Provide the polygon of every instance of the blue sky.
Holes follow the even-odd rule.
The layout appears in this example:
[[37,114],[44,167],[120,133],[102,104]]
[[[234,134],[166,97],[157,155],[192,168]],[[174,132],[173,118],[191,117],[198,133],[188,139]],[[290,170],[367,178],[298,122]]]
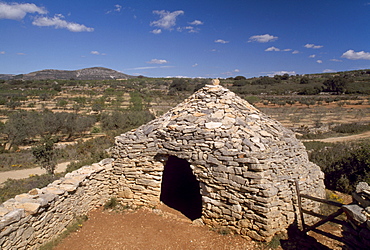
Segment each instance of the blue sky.
[[0,1],[0,74],[19,74],[45,69],[55,69],[72,70],[98,66],[110,68],[131,75],[143,75],[151,77],[166,77],[171,76],[219,78],[241,75],[248,77],[288,73],[293,74],[304,74],[352,70],[370,68],[370,0],[228,0],[189,0],[185,1],[163,0],[159,1],[147,0],[106,0],[102,1],[74,0],[57,1],[53,0],[7,1]]

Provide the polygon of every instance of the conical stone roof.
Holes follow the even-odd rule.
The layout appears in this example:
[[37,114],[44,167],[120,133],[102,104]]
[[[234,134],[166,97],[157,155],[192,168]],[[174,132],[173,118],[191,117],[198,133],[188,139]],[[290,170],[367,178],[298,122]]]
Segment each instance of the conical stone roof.
[[[160,117],[134,130],[116,137],[116,144],[111,150],[116,163],[115,170],[125,177],[125,183],[135,198],[144,204],[158,200],[160,190],[162,165],[155,160],[158,155],[171,155],[188,161],[196,178],[200,182],[203,205],[202,219],[207,225],[226,225],[237,232],[258,240],[270,239],[276,232],[284,231],[297,217],[293,202],[295,198],[293,180],[299,180],[301,191],[319,197],[324,197],[323,174],[317,166],[309,161],[304,145],[296,139],[294,133],[266,115],[229,90],[219,85],[206,85],[183,102]],[[303,206],[317,211],[318,205],[306,201]],[[150,192],[144,191],[149,188]]]
[[[156,138],[157,143],[161,141],[162,143],[157,145],[160,152],[175,151],[181,151],[181,154],[185,154],[190,149],[189,153],[193,154],[193,147],[211,149],[213,153],[217,156],[217,152],[232,156],[233,152],[239,156],[241,163],[244,156],[256,157],[262,159],[261,155],[280,155],[283,149],[287,149],[281,157],[297,156],[297,152],[303,151],[301,156],[303,161],[308,161],[304,146],[295,137],[294,133],[290,130],[285,128],[277,121],[272,119],[229,90],[219,85],[208,85],[195,93],[183,102],[160,117],[140,127],[134,131],[124,134],[117,138],[117,143],[131,141],[132,137],[137,141],[146,140],[146,138]],[[196,160],[207,160],[219,164],[223,162],[222,158],[218,159],[213,157],[209,159],[205,156],[198,159],[194,156],[190,156]],[[188,141],[195,141],[194,145],[189,146]],[[191,158],[188,154],[183,158]]]

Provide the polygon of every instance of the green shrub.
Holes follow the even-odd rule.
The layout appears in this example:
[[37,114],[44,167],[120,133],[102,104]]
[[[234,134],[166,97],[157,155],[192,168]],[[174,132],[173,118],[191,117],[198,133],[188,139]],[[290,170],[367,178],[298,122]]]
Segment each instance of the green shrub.
[[116,197],[112,197],[104,204],[103,208],[104,206],[104,209],[112,209],[116,208],[116,207],[118,204]]
[[249,103],[253,105],[255,103],[259,102],[260,100],[260,98],[256,96],[246,96],[244,99],[249,102]]
[[17,180],[13,179],[9,179],[3,183],[2,187],[0,189],[0,201],[1,203],[9,199],[14,197],[19,194],[25,193],[35,188],[41,188],[46,186],[50,183],[62,177],[64,175],[61,173],[59,174],[55,174],[54,176],[46,174],[42,175],[34,175],[28,178]]
[[338,133],[348,133],[352,134],[357,133],[361,133],[370,130],[370,124],[351,123],[350,123],[348,124],[341,124],[333,128],[332,130]]
[[325,175],[325,184],[328,189],[350,194],[355,188],[358,182],[370,182],[370,141],[369,140],[358,143],[352,143],[320,144],[316,143],[315,145],[305,143],[309,150],[309,156],[310,160],[320,166]]
[[101,128],[97,127],[93,127],[93,130],[92,128],[91,133],[101,133]]

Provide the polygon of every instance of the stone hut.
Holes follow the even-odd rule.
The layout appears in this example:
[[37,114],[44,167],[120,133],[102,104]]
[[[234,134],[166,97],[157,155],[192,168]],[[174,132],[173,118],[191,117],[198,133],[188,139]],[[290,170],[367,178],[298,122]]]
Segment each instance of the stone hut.
[[[180,211],[192,220],[200,218],[203,223],[215,227],[226,227],[236,233],[248,236],[256,240],[270,240],[276,233],[285,231],[289,226],[299,220],[294,180],[298,180],[301,192],[323,198],[325,193],[323,180],[324,176],[317,165],[309,162],[305,147],[295,137],[294,133],[276,121],[271,119],[234,93],[216,83],[212,85],[207,85],[196,92],[183,102],[160,117],[136,129],[117,137],[115,145],[110,150],[114,159],[112,170],[116,180],[118,199],[125,204],[136,205],[154,206],[162,202]],[[303,208],[315,211],[319,210],[319,204],[305,199]],[[308,223],[311,218],[305,218]]]

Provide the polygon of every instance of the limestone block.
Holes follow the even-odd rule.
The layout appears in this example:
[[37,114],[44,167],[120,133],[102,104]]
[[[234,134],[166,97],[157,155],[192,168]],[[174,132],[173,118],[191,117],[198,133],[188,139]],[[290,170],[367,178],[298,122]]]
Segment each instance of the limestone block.
[[25,242],[27,241],[25,240],[28,240],[34,232],[36,230],[32,227],[29,227],[23,232],[22,237],[22,241]]
[[251,179],[260,179],[264,178],[264,177],[263,173],[255,172],[254,172],[247,171],[243,173],[243,177]]
[[272,197],[276,195],[277,195],[278,191],[278,189],[274,187],[269,188],[271,189],[261,191],[260,194],[265,197]]
[[360,225],[366,222],[367,221],[367,217],[363,214],[364,209],[359,206],[354,204],[355,205],[346,205],[342,206],[343,209],[347,215],[348,216],[358,225]]
[[223,125],[222,122],[207,122],[209,123],[205,123],[205,127],[208,129],[215,129],[219,128]]
[[3,217],[0,221],[0,230],[6,226],[16,222],[20,220],[21,220],[22,216],[23,218],[25,214],[24,209],[15,209],[8,213],[4,216]]
[[248,164],[248,170],[254,171],[257,172],[261,172],[266,170],[270,167],[268,165],[262,164]]
[[223,205],[223,203],[219,201],[209,198],[211,197],[203,196],[202,199],[204,203],[210,203],[214,205],[219,207]]
[[72,192],[76,190],[78,186],[71,184],[62,184],[58,186],[61,187],[59,188],[68,192]]
[[132,199],[134,196],[133,192],[128,187],[124,187],[124,189],[120,192],[118,194],[119,197],[127,199]]
[[368,183],[364,182],[359,182],[357,186],[356,187],[356,193],[360,193],[364,191],[370,191],[370,187]]
[[1,217],[8,213],[9,211],[10,213],[10,210],[2,206],[0,206],[0,217]]
[[240,176],[236,175],[230,175],[230,179],[239,184],[242,185],[246,184],[246,179]]
[[212,84],[216,86],[220,84],[220,83],[219,79],[212,79]]
[[24,209],[25,212],[30,214],[34,214],[37,213],[40,207],[40,204],[38,203],[33,203],[28,202],[24,203],[21,203],[16,206],[16,207],[20,209]]
[[160,183],[159,182],[147,179],[137,179],[136,182],[137,185],[151,186],[156,187],[160,187]]
[[41,189],[43,193],[49,193],[57,195],[63,195],[65,192],[66,191],[56,186],[50,185],[49,185],[46,187]]

